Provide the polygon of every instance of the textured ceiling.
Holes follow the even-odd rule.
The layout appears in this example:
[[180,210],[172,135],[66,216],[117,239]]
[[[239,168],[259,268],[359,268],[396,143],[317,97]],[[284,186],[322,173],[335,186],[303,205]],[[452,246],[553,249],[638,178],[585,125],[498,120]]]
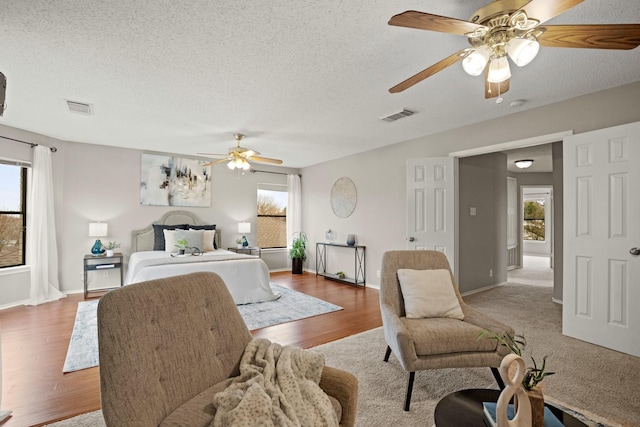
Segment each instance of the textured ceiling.
[[[107,1],[85,0],[4,0],[0,12],[0,70],[8,77],[7,109],[0,123],[70,141],[111,145],[190,155],[200,152],[224,153],[234,144],[233,133],[246,133],[243,145],[259,151],[265,156],[284,159],[284,166],[301,167],[427,135],[640,80],[640,49],[625,51],[544,48],[529,66],[512,70],[511,88],[501,105],[483,98],[483,78],[466,76],[459,63],[399,94],[390,94],[387,89],[467,45],[465,37],[387,26],[390,16],[411,9],[468,20],[487,0],[429,0],[392,2],[379,0],[319,0],[315,2],[223,0],[123,0]],[[640,1],[587,0],[548,23],[553,24],[596,23],[640,23]],[[68,112],[66,99],[93,104],[94,114],[88,117]],[[414,115],[391,124],[378,119],[406,108],[418,112]],[[509,107],[511,100],[524,99],[525,105],[516,109]]]

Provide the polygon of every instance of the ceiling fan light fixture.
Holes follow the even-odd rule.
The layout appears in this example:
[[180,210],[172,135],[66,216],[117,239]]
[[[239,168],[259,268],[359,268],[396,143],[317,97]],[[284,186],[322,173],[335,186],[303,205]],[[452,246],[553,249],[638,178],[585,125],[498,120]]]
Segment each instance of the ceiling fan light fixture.
[[516,65],[521,67],[528,64],[537,56],[539,49],[539,43],[534,39],[512,38],[507,44],[507,53]]
[[233,159],[227,163],[227,165],[231,170],[240,169],[246,170],[250,169],[251,166],[249,162],[242,158],[238,157],[234,159]]
[[519,160],[515,161],[515,165],[519,168],[521,169],[525,169],[531,167],[534,161],[535,160],[529,159],[521,159],[523,160]]
[[462,62],[463,69],[471,76],[477,76],[482,74],[491,55],[491,49],[486,45],[482,45],[466,56]]
[[488,74],[487,81],[491,83],[499,83],[505,81],[511,77],[510,69],[507,57],[505,55],[500,57],[491,59],[489,66],[489,70]]

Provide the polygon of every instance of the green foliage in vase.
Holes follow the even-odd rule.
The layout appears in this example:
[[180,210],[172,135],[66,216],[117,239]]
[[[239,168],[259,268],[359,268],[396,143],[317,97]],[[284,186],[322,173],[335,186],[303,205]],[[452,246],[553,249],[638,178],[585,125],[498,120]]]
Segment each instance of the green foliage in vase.
[[105,245],[103,245],[103,248],[107,250],[113,250],[120,247],[120,243],[118,243],[114,241],[110,241]]
[[[524,335],[517,335],[512,336],[509,334],[502,335],[490,330],[485,330],[480,333],[477,339],[483,339],[481,338],[492,339],[498,341],[500,345],[507,347],[511,352],[521,357],[527,343]],[[522,384],[525,390],[530,390],[540,383],[545,377],[555,374],[555,372],[546,371],[546,362],[547,356],[543,357],[542,365],[539,368],[533,356],[530,356],[534,367],[527,367],[522,382]]]
[[292,242],[292,245],[289,251],[289,255],[292,260],[298,258],[304,261],[306,260],[306,249],[307,237],[304,232],[298,232],[293,234],[295,236]]
[[188,245],[188,243],[186,239],[181,239],[176,241],[176,245],[174,245],[180,249],[186,249]]

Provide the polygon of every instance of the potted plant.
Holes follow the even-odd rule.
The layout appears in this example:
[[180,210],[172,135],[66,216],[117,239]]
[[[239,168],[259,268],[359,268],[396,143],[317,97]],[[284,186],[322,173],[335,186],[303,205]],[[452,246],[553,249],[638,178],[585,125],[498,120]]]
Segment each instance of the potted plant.
[[[532,356],[530,356],[533,363],[533,367],[527,367],[521,383],[527,394],[531,403],[532,417],[532,427],[544,427],[544,397],[541,389],[538,384],[546,377],[555,374],[546,370],[546,363],[547,355],[543,359],[540,367]],[[516,335],[512,336],[509,334],[502,335],[490,330],[485,330],[480,333],[478,339],[484,338],[497,340],[501,345],[506,346],[512,353],[521,357],[527,343],[524,335]]]
[[105,245],[103,245],[103,247],[106,251],[106,257],[110,257],[114,255],[114,251],[115,249],[120,247],[120,243],[118,243],[114,241],[110,241]]
[[338,271],[336,274],[336,276],[340,279],[344,279],[346,276],[344,272],[342,271]]
[[241,237],[239,237],[235,239],[236,244],[238,249],[242,249],[243,247],[243,238]]
[[175,246],[178,248],[178,255],[183,255],[185,254],[185,250],[188,246],[188,243],[186,239],[180,239],[179,241],[178,239]]
[[292,261],[292,274],[302,274],[303,270],[303,264],[306,259],[306,248],[307,238],[305,232],[297,232],[292,235],[294,236],[291,247],[289,251],[289,256]]

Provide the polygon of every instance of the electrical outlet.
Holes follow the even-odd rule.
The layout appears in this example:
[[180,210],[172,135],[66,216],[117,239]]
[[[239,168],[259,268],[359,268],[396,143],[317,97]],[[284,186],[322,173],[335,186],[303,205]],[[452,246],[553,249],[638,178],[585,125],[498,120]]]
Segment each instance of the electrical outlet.
[[378,270],[376,272],[376,277],[379,278],[381,277],[381,272],[382,271]]
[[489,277],[493,277],[493,270],[491,269],[489,269]]

